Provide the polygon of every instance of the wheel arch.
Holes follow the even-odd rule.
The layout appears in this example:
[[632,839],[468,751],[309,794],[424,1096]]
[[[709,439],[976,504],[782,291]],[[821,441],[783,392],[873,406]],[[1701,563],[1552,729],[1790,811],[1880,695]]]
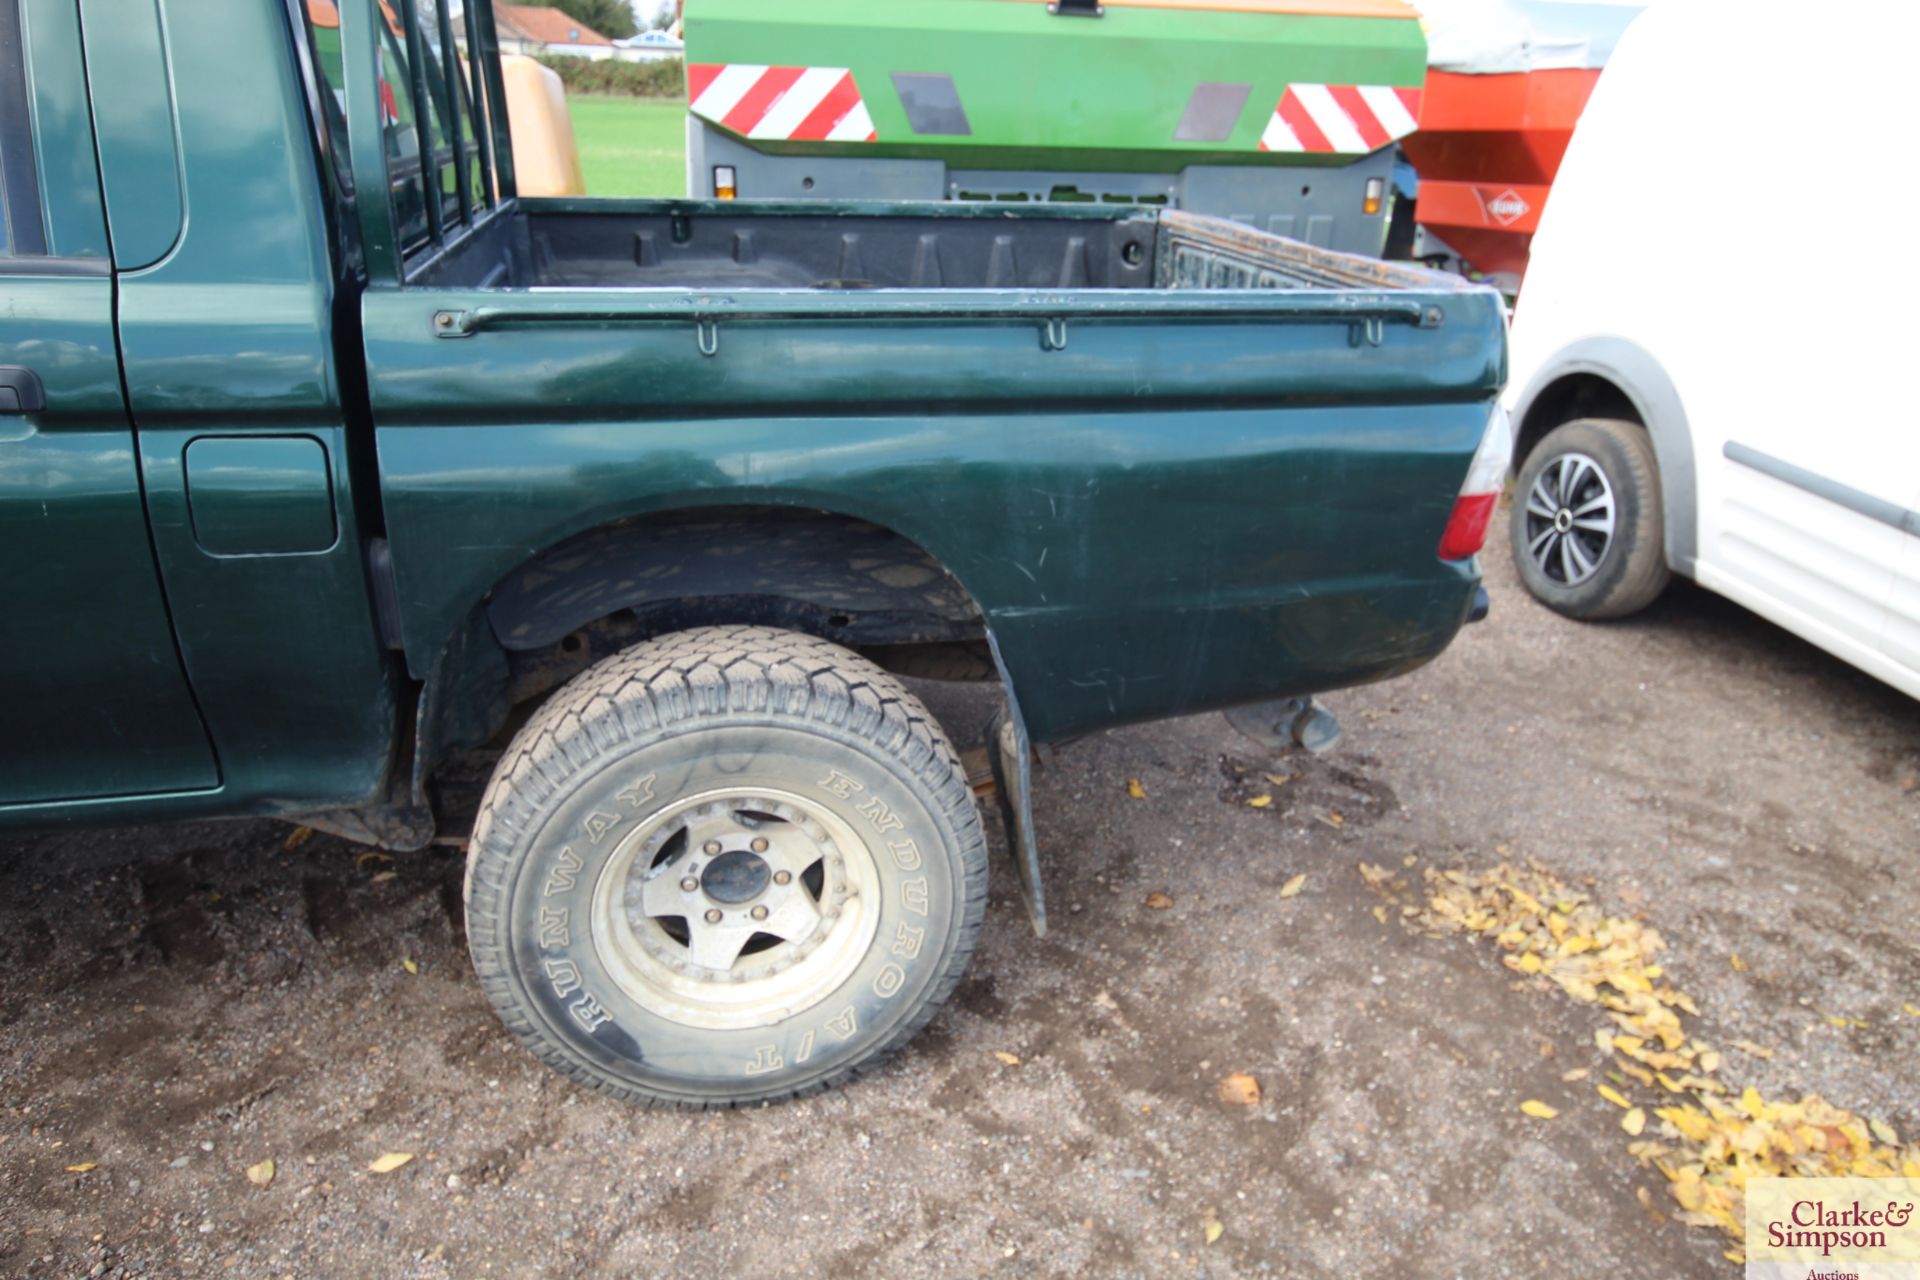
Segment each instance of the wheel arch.
[[[856,649],[887,645],[985,640],[985,613],[956,573],[920,542],[884,523],[825,506],[755,503],[718,503],[680,506],[618,516],[566,533],[507,568],[479,595],[461,624],[435,651],[425,671],[421,742],[464,746],[477,730],[450,705],[458,691],[506,678],[516,686],[513,704],[551,688],[615,648],[668,631],[715,623],[760,623],[811,634]],[[490,737],[503,717],[490,714],[491,728],[480,738]]]
[[1512,468],[1516,475],[1533,449],[1553,428],[1580,417],[1622,418],[1642,424],[1651,438],[1658,467],[1665,531],[1663,554],[1670,569],[1691,576],[1697,553],[1697,484],[1692,440],[1680,394],[1661,364],[1645,349],[1622,337],[1604,335],[1585,338],[1563,347],[1545,362],[1510,403],[1516,430]]
[[989,654],[1016,734],[1026,741],[1010,674],[989,631],[986,610],[947,561],[892,525],[826,506],[726,502],[681,506],[621,516],[569,532],[501,573],[426,661],[410,747],[409,806],[418,814],[430,806],[428,782],[449,753],[489,741],[522,707],[611,653],[657,634],[717,623],[755,623],[799,631],[864,652],[896,645],[974,644]]

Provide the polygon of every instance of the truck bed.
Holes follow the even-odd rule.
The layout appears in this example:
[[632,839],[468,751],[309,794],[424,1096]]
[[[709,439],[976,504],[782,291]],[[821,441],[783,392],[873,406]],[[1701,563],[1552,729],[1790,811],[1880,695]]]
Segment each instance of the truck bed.
[[807,204],[536,200],[508,202],[442,251],[407,261],[403,286],[367,290],[361,315],[386,517],[403,601],[399,627],[412,668],[424,676],[470,609],[536,550],[565,545],[607,521],[737,506],[835,512],[885,528],[926,552],[962,583],[1000,647],[1034,737],[1048,741],[1109,724],[1386,678],[1439,653],[1464,620],[1478,576],[1472,564],[1439,560],[1435,551],[1503,376],[1503,310],[1496,294],[1449,275],[1326,251],[1205,216],[1139,207]]
[[1464,283],[1456,276],[1324,250],[1216,218],[1170,210],[1061,206],[1034,207],[945,203],[867,213],[845,206],[691,201],[523,200],[520,209],[436,260],[421,264],[411,283],[495,287],[763,289],[1178,289],[1456,290]]

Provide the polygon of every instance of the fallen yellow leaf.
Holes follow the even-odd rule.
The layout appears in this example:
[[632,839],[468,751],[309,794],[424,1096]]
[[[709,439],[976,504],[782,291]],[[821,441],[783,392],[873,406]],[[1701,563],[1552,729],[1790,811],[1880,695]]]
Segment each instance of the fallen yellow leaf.
[[1735,1039],[1730,1042],[1732,1047],[1748,1055],[1765,1060],[1771,1060],[1775,1055],[1775,1051],[1746,1039]]
[[1146,799],[1147,792],[1140,780],[1136,778],[1132,778],[1127,781],[1127,792],[1130,797],[1136,799]]
[[1279,897],[1283,899],[1294,897],[1301,892],[1307,879],[1307,873],[1299,873],[1287,880],[1279,890]]
[[1373,909],[1373,914],[1378,922],[1384,925],[1388,922],[1388,913],[1387,908],[1383,905],[1376,905]]
[[1204,1237],[1206,1244],[1211,1245],[1220,1239],[1224,1232],[1224,1225],[1214,1214],[1208,1214],[1203,1221]]
[[1336,809],[1329,809],[1327,816],[1327,821],[1337,827],[1343,825],[1346,820],[1345,816],[1341,812]]
[[1730,954],[1730,963],[1733,970],[1738,973],[1744,973],[1748,971],[1748,966],[1737,953]]
[[283,843],[283,851],[294,851],[311,839],[315,833],[312,827],[302,825],[295,828],[286,838]]
[[1156,891],[1149,894],[1143,903],[1147,908],[1155,910],[1165,910],[1171,908],[1174,904],[1174,899],[1164,892]]
[[402,964],[405,971],[411,974],[417,974],[419,970],[418,965],[412,958],[403,958]]
[[1920,1006],[1910,1002],[1902,1004],[1904,1011],[1908,1014],[1915,1017],[1920,1017]]
[[1536,1118],[1546,1120],[1555,1118],[1559,1114],[1557,1109],[1541,1101],[1529,1099],[1520,1103],[1520,1110],[1527,1115]]
[[1604,1084],[1597,1085],[1597,1091],[1602,1098],[1622,1108],[1631,1108],[1632,1105],[1627,1098],[1611,1086]]
[[1630,1136],[1639,1137],[1644,1130],[1646,1122],[1646,1113],[1641,1107],[1632,1107],[1621,1117],[1621,1126]]
[[255,1185],[264,1187],[272,1183],[275,1177],[276,1169],[275,1161],[271,1157],[250,1166],[244,1171],[248,1180]]
[[415,1157],[412,1152],[389,1152],[381,1155],[371,1162],[367,1167],[370,1172],[381,1174],[392,1172],[411,1162]]
[[96,1162],[85,1162],[66,1166],[65,1171],[71,1173],[86,1173],[91,1171],[98,1167]]
[[393,862],[392,856],[383,852],[369,851],[357,855],[355,859],[355,867],[361,867],[372,861],[387,862]]
[[1272,805],[1272,795],[1264,793],[1247,799],[1246,803],[1248,807],[1263,808]]
[[377,873],[370,878],[370,883],[380,883],[392,880],[396,878],[398,873],[396,871],[388,870]]
[[1269,773],[1264,773],[1263,776],[1270,784],[1277,786],[1284,785],[1292,780],[1293,775]]
[[1017,1066],[1021,1064],[1021,1058],[1017,1055],[1007,1051],[994,1051],[993,1056],[1002,1064],[1006,1066]]
[[1259,1103],[1262,1095],[1260,1086],[1256,1078],[1250,1074],[1242,1072],[1234,1072],[1223,1078],[1216,1087],[1216,1097],[1223,1104],[1238,1106],[1253,1106]]
[[1576,1068],[1563,1073],[1561,1078],[1563,1082],[1576,1082],[1586,1079],[1590,1073],[1590,1068]]
[[1875,1137],[1880,1141],[1892,1146],[1899,1146],[1899,1139],[1896,1131],[1884,1121],[1877,1118],[1871,1118],[1868,1122],[1869,1128]]

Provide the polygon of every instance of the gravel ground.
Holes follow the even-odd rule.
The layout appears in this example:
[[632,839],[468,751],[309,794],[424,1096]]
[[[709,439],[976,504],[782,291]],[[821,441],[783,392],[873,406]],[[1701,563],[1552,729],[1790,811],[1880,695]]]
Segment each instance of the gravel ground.
[[[1908,1130],[1920,1125],[1920,991],[1920,706],[1718,598],[1681,583],[1642,618],[1602,627],[1567,623],[1526,600],[1498,546],[1488,560],[1495,612],[1430,667],[1398,682],[1333,695],[1346,739],[1324,759],[1268,753],[1210,714],[1113,732],[1063,748],[1037,776],[1038,822],[1057,927],[1037,942],[1001,874],[980,955],[950,1008],[892,1065],[846,1091],[779,1107],[715,1115],[649,1114],[574,1088],[511,1043],[470,978],[458,916],[460,857],[448,849],[386,863],[324,836],[288,851],[286,826],[260,822],[70,832],[0,840],[0,1274],[33,1276],[916,1275],[1475,1275],[1554,1270],[1635,1278],[1738,1274],[1714,1236],[1642,1209],[1635,1187],[1664,1192],[1628,1155],[1612,1109],[1562,1072],[1597,1065],[1593,1010],[1515,982],[1484,946],[1383,925],[1354,864],[1479,867],[1532,858],[1665,932],[1674,981],[1700,1001],[1702,1038],[1775,1046],[1771,1063],[1734,1056],[1723,1073],[1771,1092],[1814,1090]],[[1232,1070],[1256,1075],[1265,1097],[1250,1109],[1216,1102],[1215,1082]],[[943,689],[931,700],[963,735],[981,719],[978,700]],[[1266,809],[1244,804],[1266,771],[1298,774]],[[366,1166],[389,1150],[418,1157],[384,1176]],[[1521,1115],[1526,1097],[1560,1107],[1552,1122]],[[244,1170],[270,1157],[277,1175],[256,1187]]]

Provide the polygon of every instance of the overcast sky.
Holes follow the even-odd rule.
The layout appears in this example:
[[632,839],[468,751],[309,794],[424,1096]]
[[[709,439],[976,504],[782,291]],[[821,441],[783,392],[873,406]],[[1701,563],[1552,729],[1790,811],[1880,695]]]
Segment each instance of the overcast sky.
[[643,31],[656,25],[663,16],[670,17],[673,7],[673,0],[629,0],[638,26]]

